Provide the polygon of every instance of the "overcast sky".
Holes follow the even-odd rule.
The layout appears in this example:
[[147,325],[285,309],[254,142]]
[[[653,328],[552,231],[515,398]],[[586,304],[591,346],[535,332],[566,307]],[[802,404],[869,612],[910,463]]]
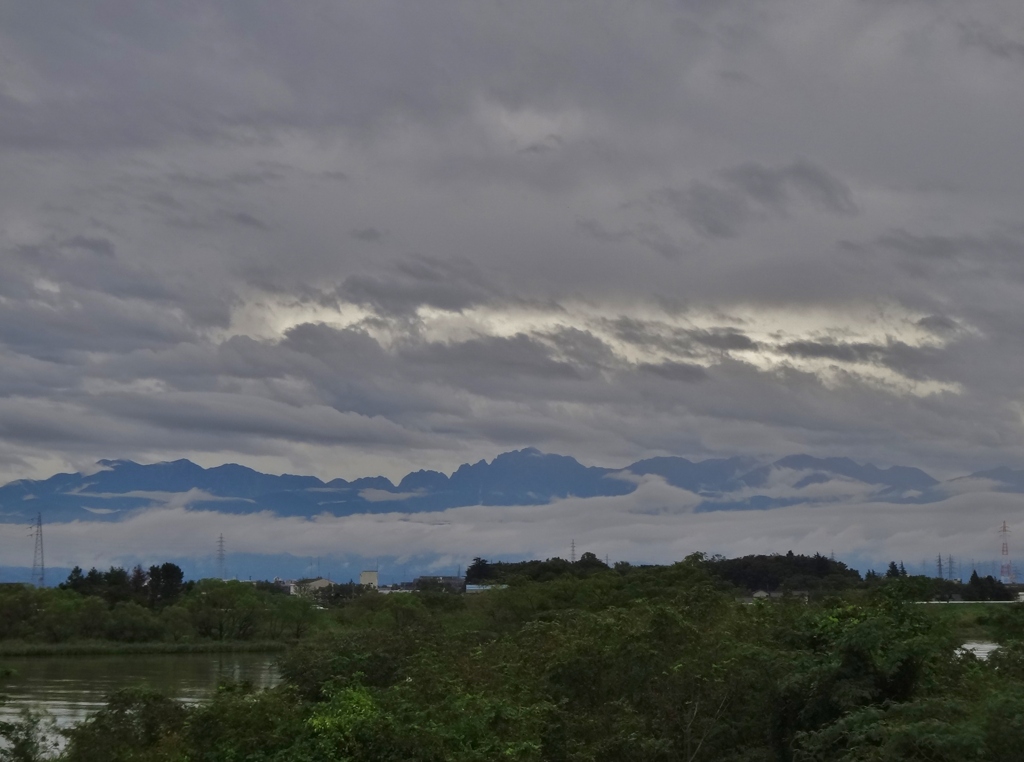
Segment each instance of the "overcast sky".
[[0,480],[79,468],[100,458],[240,462],[268,471],[350,477],[456,465],[527,445],[614,467],[656,454],[779,456],[799,452],[919,466],[940,477],[1003,464],[1024,468],[1024,8],[1018,0],[427,0],[423,2],[79,0],[61,3],[0,0]]

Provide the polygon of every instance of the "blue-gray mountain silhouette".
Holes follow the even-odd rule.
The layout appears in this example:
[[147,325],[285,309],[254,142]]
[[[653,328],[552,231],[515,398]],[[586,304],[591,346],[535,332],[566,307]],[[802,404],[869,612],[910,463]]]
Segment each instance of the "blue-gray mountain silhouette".
[[953,481],[958,481],[962,479],[982,479],[995,482],[994,490],[1002,492],[1024,492],[1024,470],[1015,470],[1005,466],[989,470],[976,472],[965,477],[961,477]]
[[[434,511],[468,505],[541,505],[560,498],[626,495],[636,489],[640,480],[654,476],[705,498],[697,510],[766,509],[810,500],[799,492],[812,485],[841,479],[871,486],[875,498],[892,502],[922,502],[942,498],[940,482],[919,469],[897,466],[883,469],[844,458],[818,458],[808,455],[792,455],[768,464],[749,458],[712,459],[695,462],[679,457],[659,457],[642,460],[620,469],[589,467],[568,456],[544,453],[529,447],[460,467],[452,474],[421,470],[408,474],[396,485],[383,476],[325,482],[313,476],[264,474],[241,465],[229,464],[207,469],[186,460],[143,465],[127,460],[104,460],[89,474],[58,474],[42,481],[19,480],[0,487],[0,522],[27,522],[40,511],[48,521],[88,520],[111,521],[147,507],[174,504],[229,513],[245,513],[268,510],[278,515],[311,516],[323,513],[342,515],[361,513]],[[749,493],[771,483],[781,469],[796,475],[785,498]],[[1024,491],[1024,473],[1002,469],[990,473],[1008,488]],[[743,490],[743,498],[731,499],[736,491]]]
[[918,468],[895,466],[885,469],[881,469],[871,464],[861,465],[848,458],[827,458],[821,459],[806,455],[791,455],[783,458],[771,464],[753,470],[743,475],[742,480],[747,486],[756,487],[768,482],[772,470],[783,469],[812,472],[795,486],[805,486],[812,483],[826,481],[838,476],[873,485],[881,485],[900,490],[927,490],[940,482]]

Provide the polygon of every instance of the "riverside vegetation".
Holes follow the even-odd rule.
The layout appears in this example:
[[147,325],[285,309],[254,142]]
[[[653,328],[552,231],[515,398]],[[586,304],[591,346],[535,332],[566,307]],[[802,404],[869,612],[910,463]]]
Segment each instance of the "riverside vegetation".
[[59,588],[36,588],[25,585],[0,585],[0,654],[12,655],[248,649],[272,649],[302,637],[316,623],[318,612],[311,600],[286,594],[285,590],[271,583],[249,583],[211,579],[185,583],[181,569],[170,562],[144,570],[140,566],[130,571],[115,566],[103,573],[93,569],[86,573],[76,567]]
[[[415,594],[386,596],[356,589],[329,597],[281,660],[283,684],[261,692],[243,684],[224,684],[206,704],[187,707],[144,688],[119,692],[89,720],[68,731],[63,762],[194,761],[449,761],[727,761],[1008,760],[1024,749],[1024,606],[993,606],[969,623],[1004,644],[986,662],[960,650],[959,620],[934,614],[941,607],[912,605],[936,582],[907,576],[894,564],[886,575],[861,576],[824,557],[778,556],[725,560],[696,555],[666,567],[606,566],[590,553],[578,560],[495,564],[477,560],[467,576],[506,585],[472,597],[429,587]],[[30,719],[1,729],[10,742],[0,758],[31,762],[45,755]],[[808,592],[750,604],[737,600],[737,579],[756,580],[756,586]],[[205,581],[182,593],[181,607],[198,594],[235,589],[233,584]],[[980,581],[975,587],[998,591],[997,583]]]

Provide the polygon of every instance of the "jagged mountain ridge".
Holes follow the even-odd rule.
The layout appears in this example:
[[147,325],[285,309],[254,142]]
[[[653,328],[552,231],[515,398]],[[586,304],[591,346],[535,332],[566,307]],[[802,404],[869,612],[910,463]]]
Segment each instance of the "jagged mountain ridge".
[[[408,474],[396,484],[382,476],[324,481],[314,476],[264,474],[241,465],[229,464],[207,469],[186,460],[144,465],[125,460],[100,460],[95,471],[87,474],[58,474],[42,481],[19,480],[0,487],[0,522],[28,522],[39,510],[50,521],[85,520],[116,520],[134,511],[156,505],[179,504],[231,513],[269,510],[279,515],[310,516],[326,512],[342,516],[356,513],[436,511],[459,506],[543,504],[564,497],[620,496],[633,492],[644,477],[659,476],[671,485],[693,492],[705,498],[697,510],[764,509],[828,498],[821,486],[843,485],[891,502],[924,502],[942,498],[940,482],[919,469],[899,466],[883,469],[846,459],[793,455],[768,463],[740,457],[694,461],[679,457],[658,457],[638,461],[622,469],[584,466],[571,456],[548,454],[529,448],[460,466],[453,474],[422,470]],[[1005,488],[1024,491],[1024,472],[1009,472],[1016,478],[1008,481]]]

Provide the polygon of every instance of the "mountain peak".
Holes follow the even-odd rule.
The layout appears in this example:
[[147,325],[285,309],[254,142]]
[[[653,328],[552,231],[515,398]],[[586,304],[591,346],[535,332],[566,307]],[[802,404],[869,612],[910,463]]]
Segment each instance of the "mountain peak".
[[115,468],[124,465],[139,465],[133,461],[124,459],[102,459],[97,461],[95,465],[110,468]]
[[534,447],[529,447],[521,449],[505,452],[498,455],[491,461],[492,465],[499,462],[510,462],[534,458],[546,458],[550,457],[561,458],[571,458],[571,456],[551,455],[545,453]]

